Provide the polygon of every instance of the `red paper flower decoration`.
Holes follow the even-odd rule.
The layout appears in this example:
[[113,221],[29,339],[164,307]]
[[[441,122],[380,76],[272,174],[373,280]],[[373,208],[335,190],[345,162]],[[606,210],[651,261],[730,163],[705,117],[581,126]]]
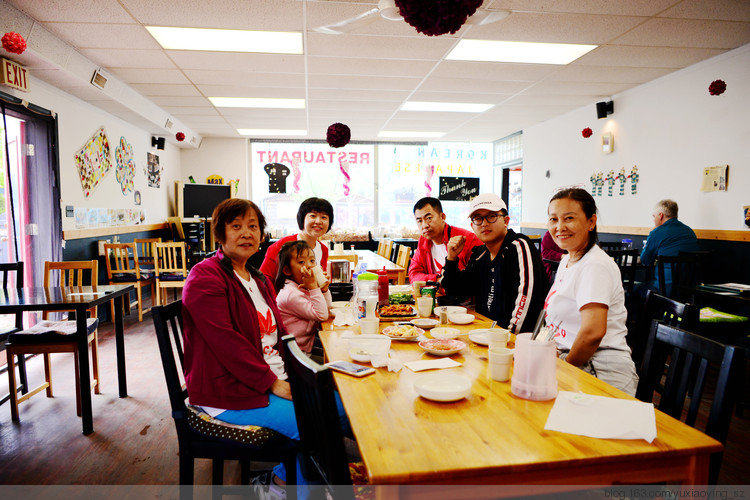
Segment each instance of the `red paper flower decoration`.
[[591,128],[587,127],[583,129],[581,133],[584,138],[588,138],[592,136],[593,132]]
[[338,122],[329,126],[327,130],[327,136],[326,138],[329,145],[334,148],[339,148],[348,144],[351,138],[351,133],[350,128],[346,125]]
[[12,53],[18,54],[22,54],[27,47],[26,41],[24,39],[20,34],[13,32],[9,32],[2,36],[2,45],[5,50]]
[[473,15],[483,2],[483,0],[394,0],[404,20],[419,32],[429,36],[437,36],[449,33],[454,33],[461,28],[469,16]]
[[184,141],[185,137],[185,134],[181,132],[177,132],[175,138],[176,136],[176,140],[180,142]]
[[709,91],[710,95],[720,95],[725,92],[727,87],[726,83],[722,80],[714,80],[709,86]]

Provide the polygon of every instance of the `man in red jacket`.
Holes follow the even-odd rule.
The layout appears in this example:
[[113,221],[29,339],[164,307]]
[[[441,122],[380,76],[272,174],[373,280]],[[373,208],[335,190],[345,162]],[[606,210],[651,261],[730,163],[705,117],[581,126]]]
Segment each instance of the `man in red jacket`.
[[437,281],[440,275],[447,256],[447,250],[446,245],[452,236],[463,236],[467,239],[459,258],[459,268],[464,269],[471,255],[472,247],[483,244],[476,237],[472,231],[446,224],[446,216],[443,212],[441,203],[438,199],[431,197],[424,197],[415,204],[413,210],[417,225],[421,235],[418,241],[418,246],[411,261],[408,272],[410,282],[421,281]]

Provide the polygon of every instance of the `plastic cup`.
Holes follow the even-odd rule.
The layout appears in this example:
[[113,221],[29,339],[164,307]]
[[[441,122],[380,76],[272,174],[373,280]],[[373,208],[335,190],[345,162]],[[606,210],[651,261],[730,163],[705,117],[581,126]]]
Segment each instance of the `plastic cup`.
[[556,369],[557,365],[556,346],[554,340],[547,341],[531,340],[531,333],[524,333],[516,335],[515,350],[515,363],[511,385],[511,392],[518,397],[531,400],[547,400],[555,398],[557,394],[557,388]]
[[323,287],[328,281],[321,266],[317,264],[312,270],[316,279],[317,283],[319,287]]
[[367,318],[363,318],[359,320],[361,332],[363,334],[370,335],[379,334],[379,319],[375,318],[373,319]]
[[493,328],[487,330],[488,334],[488,347],[491,351],[493,349],[506,348],[510,337],[510,333],[508,330],[501,328]]
[[510,371],[513,359],[513,351],[507,348],[490,348],[488,351],[488,368],[491,379],[498,381],[507,381],[510,377]]
[[432,314],[433,301],[433,297],[426,296],[424,297],[420,297],[416,299],[417,304],[417,308],[420,316],[424,318],[430,317]]

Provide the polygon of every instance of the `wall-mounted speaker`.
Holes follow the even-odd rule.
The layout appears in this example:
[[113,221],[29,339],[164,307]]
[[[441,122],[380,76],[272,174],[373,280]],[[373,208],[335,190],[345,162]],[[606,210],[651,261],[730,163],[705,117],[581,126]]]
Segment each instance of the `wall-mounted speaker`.
[[597,119],[606,118],[608,115],[613,114],[613,101],[605,101],[596,103],[597,115]]
[[164,150],[165,146],[165,138],[163,137],[158,137],[152,136],[152,147],[156,147],[157,150]]

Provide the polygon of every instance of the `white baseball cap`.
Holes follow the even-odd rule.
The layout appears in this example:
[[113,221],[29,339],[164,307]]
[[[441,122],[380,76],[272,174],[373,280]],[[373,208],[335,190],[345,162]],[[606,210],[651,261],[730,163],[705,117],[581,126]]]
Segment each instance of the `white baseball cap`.
[[470,215],[474,214],[477,210],[484,209],[491,211],[507,210],[507,206],[499,196],[493,193],[484,193],[486,194],[481,194],[472,199],[470,203]]

